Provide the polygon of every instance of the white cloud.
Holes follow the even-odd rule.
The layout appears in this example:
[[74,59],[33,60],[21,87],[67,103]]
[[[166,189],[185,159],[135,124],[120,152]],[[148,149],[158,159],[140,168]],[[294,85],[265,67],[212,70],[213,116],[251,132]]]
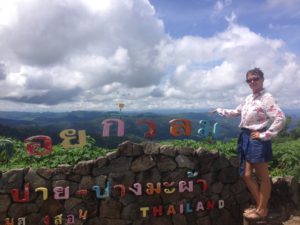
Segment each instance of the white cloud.
[[[113,109],[118,101],[123,101],[129,109],[176,108],[202,108],[222,106],[234,108],[250,91],[245,82],[245,72],[254,67],[260,67],[265,73],[265,85],[278,99],[281,105],[299,107],[298,94],[300,90],[299,58],[285,49],[285,43],[281,40],[268,38],[254,32],[244,26],[238,25],[235,21],[236,16],[233,12],[226,29],[209,37],[195,36],[185,36],[176,39],[165,34],[163,22],[157,16],[154,9],[147,0],[108,0],[102,1],[84,0],[45,0],[42,4],[40,0],[15,1],[16,5],[0,3],[1,12],[14,12],[5,14],[6,20],[0,26],[0,68],[0,104],[1,110],[23,109],[54,110],[96,109],[100,110]],[[231,1],[218,1],[216,8],[220,12],[233,3]]]
[[[0,59],[7,63],[1,65],[1,80],[5,77],[3,68],[10,64],[14,64],[8,69],[9,79],[0,84],[2,87],[11,85],[11,80],[18,80],[15,85],[19,88],[12,94],[3,92],[0,97],[11,100],[33,102],[47,104],[47,98],[51,99],[51,105],[71,99],[71,93],[78,96],[84,90],[100,89],[117,81],[126,87],[145,87],[158,83],[162,72],[153,62],[157,53],[155,47],[166,35],[161,21],[154,16],[154,8],[146,1],[117,1],[81,1],[77,0],[55,1],[46,0],[42,2],[37,0],[32,0],[28,2],[19,1],[12,10],[12,5],[2,4],[1,11],[16,11],[10,18],[11,23],[5,23],[0,31],[0,37],[4,40],[0,45]],[[55,95],[57,99],[51,96],[53,89],[62,96]],[[20,75],[22,79],[22,85],[19,85],[20,81]],[[66,90],[66,96],[62,93]],[[39,96],[34,96],[35,92]]]
[[[288,96],[293,96],[294,100],[297,99],[296,94],[300,89],[299,87],[292,84],[293,80],[298,80],[299,74],[299,59],[291,53],[286,52],[284,48],[284,44],[281,40],[277,40],[265,38],[251,31],[247,28],[234,24],[230,24],[227,30],[210,38],[192,37],[186,37],[171,41],[163,46],[159,60],[161,62],[165,61],[167,65],[171,64],[178,65],[169,79],[166,85],[168,96],[178,98],[195,99],[213,102],[217,105],[232,105],[237,104],[242,99],[238,96],[246,95],[249,91],[245,82],[245,75],[248,70],[255,67],[259,67],[266,73],[266,88],[273,92],[276,97],[279,97],[282,104],[289,102]],[[285,90],[290,93],[284,97],[278,93]],[[284,79],[281,74],[285,74]],[[289,88],[290,84],[294,88]]]

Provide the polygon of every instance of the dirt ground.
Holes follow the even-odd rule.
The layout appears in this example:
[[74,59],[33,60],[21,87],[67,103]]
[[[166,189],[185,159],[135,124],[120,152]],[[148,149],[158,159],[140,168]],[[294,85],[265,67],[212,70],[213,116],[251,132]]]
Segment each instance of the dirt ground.
[[300,225],[300,210],[295,212],[294,213],[294,214],[290,216],[290,219],[282,223],[285,225]]
[[289,219],[283,222],[277,222],[273,220],[274,221],[263,221],[255,223],[252,224],[263,225],[300,225],[300,211],[299,211],[297,212],[296,212],[292,215],[291,215]]
[[291,216],[291,218],[285,222],[282,223],[285,225],[300,225],[300,216],[298,215],[294,216]]

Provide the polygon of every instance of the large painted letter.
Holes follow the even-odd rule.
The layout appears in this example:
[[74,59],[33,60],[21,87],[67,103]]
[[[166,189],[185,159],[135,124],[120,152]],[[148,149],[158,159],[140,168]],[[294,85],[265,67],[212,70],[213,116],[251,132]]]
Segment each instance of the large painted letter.
[[201,138],[205,138],[208,137],[209,133],[209,123],[205,120],[201,120],[199,121],[200,127],[198,130],[198,133]]
[[142,195],[142,187],[141,183],[135,183],[134,182],[133,187],[129,187],[129,190],[133,192],[134,194],[138,196]]
[[68,215],[67,216],[67,224],[69,225],[70,224],[74,224],[75,222],[75,216],[71,214],[70,214]]
[[[33,136],[26,139],[24,140],[25,144],[28,154],[32,155],[36,155],[40,156],[48,154],[50,154],[52,150],[52,141],[51,137],[42,135],[37,135],[39,136]],[[42,149],[43,151],[40,150]]]
[[114,190],[116,188],[121,188],[119,189],[120,191],[120,197],[124,197],[126,193],[125,189],[125,185],[121,184],[117,184],[119,185],[115,185],[113,186]]
[[39,187],[35,189],[35,192],[38,192],[39,191],[43,193],[43,200],[47,200],[48,198],[48,189],[44,187]]
[[165,188],[164,189],[164,193],[169,194],[171,194],[175,192],[176,190],[176,188],[171,186],[174,186],[175,182],[163,182],[163,186],[167,187]]
[[219,137],[220,129],[219,128],[219,124],[218,123],[214,123],[213,128],[213,133],[212,131],[213,135],[213,138],[216,139]]
[[54,195],[54,199],[69,199],[69,191],[70,187],[68,186],[64,188],[65,187],[60,187],[60,186],[58,187],[54,187],[53,189]]
[[21,200],[20,195],[20,190],[18,189],[12,189],[10,192],[14,202],[29,202],[30,196],[29,183],[26,183],[24,186],[24,196]]
[[153,183],[147,183],[146,186],[147,186],[146,193],[149,195],[153,195],[155,191],[156,194],[160,194],[161,192],[161,183],[159,182],[157,183],[156,184],[156,188],[155,188]]
[[170,126],[170,134],[173,136],[178,137],[183,135],[186,136],[190,136],[191,134],[192,127],[191,126],[191,121],[187,119],[174,119],[170,121],[169,120]]
[[148,129],[149,128],[147,132],[144,133],[144,137],[146,138],[150,138],[151,139],[155,138],[155,137],[157,133],[156,125],[155,122],[154,122],[150,120],[138,120],[136,123],[139,125],[145,124],[148,125]]
[[43,220],[43,221],[45,225],[49,225],[50,223],[50,219],[49,215],[46,215]]
[[[77,136],[77,133],[75,129],[67,129],[62,131],[61,131],[59,135],[63,140],[62,144],[64,148],[74,148],[78,147],[79,148],[83,148],[86,144],[86,131],[84,130],[79,130]],[[74,140],[77,140],[78,142],[79,143],[74,143]]]
[[3,225],[14,225],[14,219],[12,218],[5,218],[5,224]]
[[54,220],[55,224],[56,225],[61,225],[62,223],[62,214],[58,214],[60,215],[55,216],[55,222]]
[[18,218],[18,225],[26,225],[26,222],[25,217],[20,217],[22,218]]
[[185,181],[179,181],[179,192],[183,192],[187,190],[189,192],[193,192],[194,188],[194,183],[192,180],[187,182]]
[[102,120],[103,130],[102,136],[105,137],[109,137],[110,135],[110,127],[113,123],[117,123],[118,128],[117,131],[117,136],[121,137],[124,136],[125,130],[124,132],[125,126],[125,125],[124,121],[123,121],[119,119],[107,119],[103,121]]
[[197,179],[196,183],[197,182],[198,183],[202,183],[202,187],[203,191],[206,191],[208,189],[208,185],[206,180],[204,179]]
[[88,219],[87,218],[87,214],[88,212],[89,211],[85,210],[80,209],[79,212],[79,219],[84,220]]
[[110,195],[110,182],[108,181],[106,181],[106,186],[103,194],[102,195],[100,186],[93,186],[92,189],[93,190],[96,192],[96,198],[100,198],[100,199],[104,198],[108,198]]

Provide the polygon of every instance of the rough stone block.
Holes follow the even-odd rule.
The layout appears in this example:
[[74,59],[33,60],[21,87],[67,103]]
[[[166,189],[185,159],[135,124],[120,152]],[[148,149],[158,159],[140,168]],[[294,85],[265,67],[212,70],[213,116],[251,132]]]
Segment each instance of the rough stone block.
[[13,188],[21,188],[23,184],[24,172],[24,170],[22,169],[15,169],[17,170],[13,170],[3,173],[2,177],[0,180],[0,190],[6,192]]
[[159,155],[161,156],[158,156],[156,162],[157,160],[157,167],[159,170],[159,171],[163,172],[172,171],[177,167],[177,163],[171,158],[163,155]]
[[46,179],[44,179],[37,174],[33,169],[29,169],[29,170],[25,176],[24,179],[25,183],[30,183],[30,188],[34,190],[35,188],[42,187],[49,187],[49,181],[48,183]]
[[5,214],[7,210],[8,212],[8,209],[11,203],[11,200],[10,195],[0,195],[0,216],[2,213],[3,215],[5,211]]
[[91,160],[87,161],[81,161],[77,163],[74,167],[72,171],[74,174],[85,175],[87,175],[91,173],[91,169],[95,162],[94,160]]
[[155,166],[156,164],[152,156],[150,155],[144,155],[140,157],[139,157],[135,160],[132,162],[131,169],[134,172],[139,172],[147,170]]
[[142,144],[142,145],[144,149],[144,153],[147,154],[159,154],[160,150],[160,145],[158,143],[154,142],[145,142],[143,143]]
[[195,163],[190,159],[186,156],[184,155],[178,155],[175,159],[175,160],[180,168],[196,169],[195,168]]
[[128,157],[118,157],[120,158],[116,158],[110,161],[108,165],[105,166],[100,168],[96,167],[93,168],[92,171],[93,176],[97,176],[102,174],[117,173],[124,173],[124,171],[129,171],[131,166],[132,158]]
[[106,218],[115,219],[119,219],[121,215],[121,203],[118,202],[112,199],[106,199],[102,201],[101,200],[100,209],[99,207],[100,214],[100,218]]
[[176,151],[174,147],[170,145],[162,145],[160,148],[160,153],[163,155],[174,157],[176,155]]

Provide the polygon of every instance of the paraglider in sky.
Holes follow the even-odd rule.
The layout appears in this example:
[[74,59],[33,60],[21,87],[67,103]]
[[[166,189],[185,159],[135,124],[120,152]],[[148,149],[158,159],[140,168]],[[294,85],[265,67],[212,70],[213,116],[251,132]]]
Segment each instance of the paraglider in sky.
[[120,102],[117,104],[121,113],[122,110],[125,106],[125,104],[121,102]]

